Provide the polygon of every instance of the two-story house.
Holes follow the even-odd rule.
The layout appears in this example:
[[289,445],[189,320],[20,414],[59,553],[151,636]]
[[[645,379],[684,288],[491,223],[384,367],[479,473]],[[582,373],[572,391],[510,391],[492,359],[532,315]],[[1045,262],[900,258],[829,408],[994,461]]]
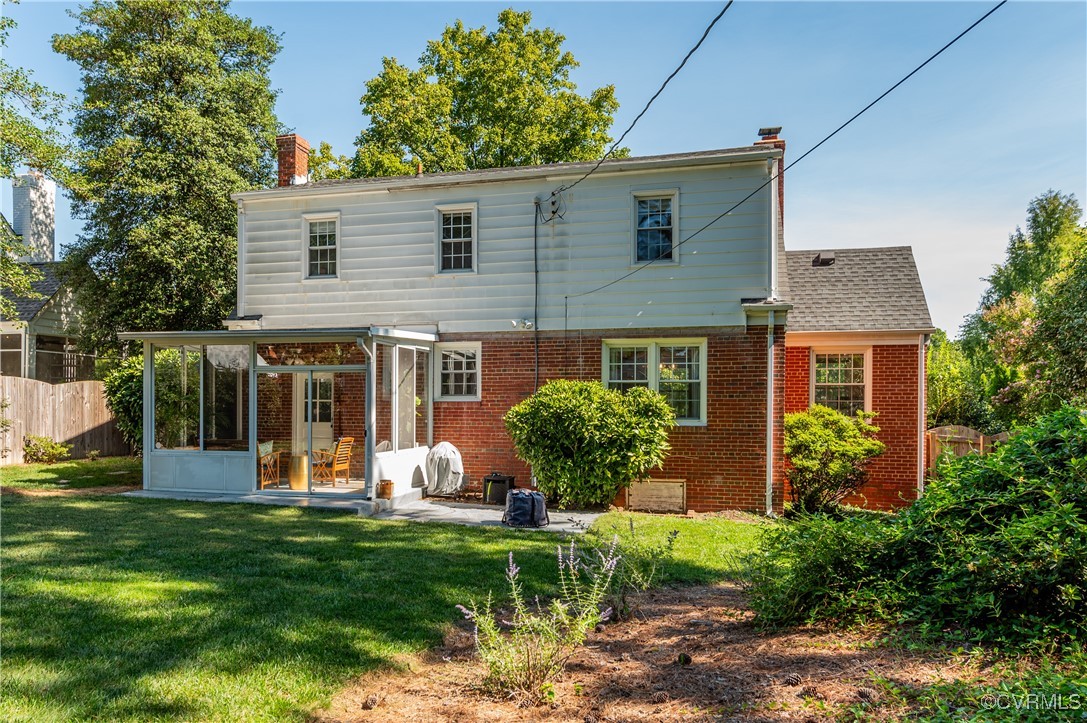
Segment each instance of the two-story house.
[[922,477],[924,347],[931,323],[909,249],[825,252],[784,252],[782,143],[770,128],[754,145],[722,150],[609,160],[591,173],[595,163],[572,163],[395,177],[307,182],[307,143],[295,134],[279,137],[279,186],[238,194],[238,302],[226,330],[125,334],[145,344],[145,488],[196,491],[373,495],[378,480],[392,480],[396,496],[413,495],[424,485],[425,454],[439,440],[456,444],[474,481],[495,470],[531,479],[504,430],[503,414],[551,378],[597,379],[611,387],[649,386],[665,395],[678,415],[667,462],[653,474],[678,509],[781,509],[784,491],[783,414],[817,400],[844,409],[883,409],[891,453],[871,485],[875,504],[888,507],[917,496]]

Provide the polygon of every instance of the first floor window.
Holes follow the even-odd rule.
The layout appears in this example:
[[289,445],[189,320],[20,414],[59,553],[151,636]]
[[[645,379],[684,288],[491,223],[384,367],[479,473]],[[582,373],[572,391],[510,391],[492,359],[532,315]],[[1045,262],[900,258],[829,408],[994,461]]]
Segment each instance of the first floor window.
[[815,353],[813,368],[813,403],[829,407],[852,417],[857,411],[865,409],[866,394],[865,369],[865,355],[862,351],[851,353]]
[[308,278],[323,277],[335,277],[337,273],[337,255],[338,221],[335,217],[326,219],[307,219],[307,235],[308,269],[307,274]]
[[478,400],[480,396],[480,365],[481,349],[478,343],[466,344],[437,344],[435,351],[439,366],[437,377],[438,387],[435,399],[444,400]]
[[9,334],[0,334],[0,376],[10,376],[17,377],[22,375],[22,335],[15,333]]
[[650,341],[605,341],[605,383],[610,388],[624,390],[637,386],[653,389],[663,394],[673,408],[680,423],[697,424],[706,422],[704,372],[706,340]]

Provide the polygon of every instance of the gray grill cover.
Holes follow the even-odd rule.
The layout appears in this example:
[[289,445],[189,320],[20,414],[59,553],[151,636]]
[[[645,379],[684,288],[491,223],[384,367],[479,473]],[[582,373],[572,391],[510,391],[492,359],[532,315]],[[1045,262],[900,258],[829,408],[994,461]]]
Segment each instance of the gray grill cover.
[[462,490],[466,484],[461,454],[453,444],[446,442],[440,442],[431,449],[426,458],[427,495],[452,495]]

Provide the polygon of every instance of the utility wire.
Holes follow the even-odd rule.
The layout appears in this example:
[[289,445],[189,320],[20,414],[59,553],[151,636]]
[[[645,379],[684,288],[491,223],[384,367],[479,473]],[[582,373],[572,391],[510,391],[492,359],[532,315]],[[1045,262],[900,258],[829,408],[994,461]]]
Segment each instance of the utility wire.
[[[793,161],[785,166],[733,206],[672,247],[673,250],[691,240],[728,215],[769,185],[786,171],[794,166],[827,142],[832,138],[939,56],[1005,4],[1006,0],[1000,2],[918,66],[832,132]],[[605,289],[630,277],[658,260],[653,258],[610,282],[588,291],[570,295],[565,298],[576,298],[589,295]]]
[[563,192],[571,189],[590,176],[609,158],[648,110],[653,103],[661,94],[669,83],[681,70],[706,39],[713,28],[733,4],[734,0],[729,0],[725,6],[709,24],[698,41],[689,51],[677,67],[665,80],[660,87],[649,100],[641,111],[634,119],[630,125],[611,146],[599,161],[586,173],[568,186],[561,186],[552,192],[550,197],[552,198]]

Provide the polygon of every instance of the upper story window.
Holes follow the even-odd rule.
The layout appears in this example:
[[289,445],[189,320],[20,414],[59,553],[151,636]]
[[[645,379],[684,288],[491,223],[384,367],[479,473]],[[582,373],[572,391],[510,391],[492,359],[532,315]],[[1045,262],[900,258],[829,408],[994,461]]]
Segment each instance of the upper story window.
[[336,277],[338,272],[339,213],[330,215],[304,215],[306,264],[306,278]]
[[706,396],[705,373],[706,339],[673,339],[651,340],[613,340],[604,342],[604,382],[610,388],[624,390],[638,385],[656,390],[665,396],[675,412],[678,424],[697,425],[706,424]]
[[868,373],[870,366],[868,362],[868,354],[864,351],[824,353],[813,353],[812,403],[829,407],[850,416],[869,407],[868,401],[869,383]]
[[634,193],[634,225],[635,231],[633,260],[637,263],[657,261],[666,262],[678,262],[678,253],[676,248],[678,229],[678,191],[674,190],[638,192]]
[[481,344],[477,342],[464,342],[460,343],[440,343],[435,346],[434,354],[439,367],[435,376],[436,382],[435,399],[447,401],[457,400],[462,401],[475,401],[480,399],[480,378]]
[[475,203],[452,206],[436,206],[438,272],[443,273],[471,273],[476,271],[476,223],[477,207]]

